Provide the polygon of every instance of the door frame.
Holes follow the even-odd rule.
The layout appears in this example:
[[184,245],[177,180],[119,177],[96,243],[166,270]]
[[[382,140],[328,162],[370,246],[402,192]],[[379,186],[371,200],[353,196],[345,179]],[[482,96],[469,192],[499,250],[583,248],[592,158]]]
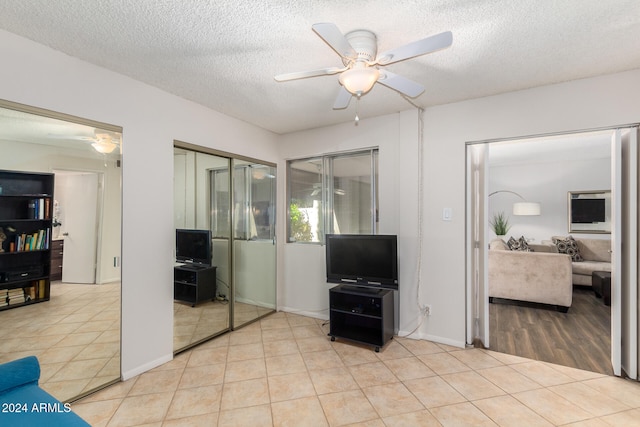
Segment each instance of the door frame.
[[[473,193],[474,189],[473,168],[473,163],[470,159],[470,146],[481,144],[484,145],[499,142],[526,140],[603,131],[611,131],[612,135],[619,129],[639,129],[640,123],[629,124],[591,129],[560,132],[526,136],[483,140],[466,142],[466,153],[467,157],[466,172],[467,187],[466,202],[467,227],[466,240],[467,255],[466,266],[467,312],[466,333],[468,346],[474,344],[489,348],[490,338],[489,334],[488,281],[486,274],[488,256],[480,257],[484,267],[475,265],[478,258],[472,255],[475,246],[479,246],[483,252],[487,254],[487,230],[486,221],[481,221],[482,217],[486,217],[486,211],[488,198],[485,188],[476,189],[483,195],[481,204],[474,202]],[[624,325],[614,323],[613,314],[615,310],[620,311],[621,298],[612,299],[612,339],[623,334]],[[620,366],[620,360],[613,361],[614,357],[621,357],[621,343],[617,343],[616,349],[611,342],[612,366]],[[636,271],[633,283],[637,284],[633,294],[638,296],[638,271]],[[637,298],[631,304],[635,303],[635,309],[627,306],[628,310],[638,312],[638,302]],[[476,234],[471,226],[475,223],[479,224],[481,231]],[[637,315],[634,327],[636,345],[638,336]],[[625,350],[638,357],[638,347],[632,349]],[[479,331],[474,324],[488,325]],[[614,262],[614,257],[618,257],[622,254],[612,253],[612,266]],[[479,305],[472,303],[477,298],[482,300]],[[621,222],[614,224],[616,228],[621,227]],[[480,238],[480,242],[474,240],[474,235]],[[640,166],[636,156],[636,168]],[[474,320],[476,316],[480,316],[479,320]],[[613,238],[615,229],[611,231]],[[477,274],[483,270],[485,274]],[[474,285],[476,279],[480,282]],[[618,328],[615,334],[613,328]],[[618,370],[615,375],[621,375]],[[478,221],[478,214],[482,215]],[[638,214],[636,206],[636,219]],[[477,295],[478,290],[482,295]],[[475,180],[479,183],[483,180]]]

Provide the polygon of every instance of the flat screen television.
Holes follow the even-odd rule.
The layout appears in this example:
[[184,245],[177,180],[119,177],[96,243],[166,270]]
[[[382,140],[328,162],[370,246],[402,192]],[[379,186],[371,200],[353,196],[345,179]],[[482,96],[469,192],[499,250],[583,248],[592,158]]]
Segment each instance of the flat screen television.
[[603,199],[574,198],[576,199],[571,199],[571,223],[596,223],[605,221],[605,200]]
[[210,265],[212,257],[212,249],[211,230],[176,229],[176,261],[179,262],[196,264],[201,265]]
[[397,235],[364,235],[342,234],[326,234],[326,263],[327,283],[340,283],[397,290],[398,282]]

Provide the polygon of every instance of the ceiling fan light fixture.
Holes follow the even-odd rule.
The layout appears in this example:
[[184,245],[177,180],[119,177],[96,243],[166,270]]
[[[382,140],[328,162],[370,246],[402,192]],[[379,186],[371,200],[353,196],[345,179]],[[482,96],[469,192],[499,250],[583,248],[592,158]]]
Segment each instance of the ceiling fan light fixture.
[[355,67],[340,74],[339,81],[345,88],[348,91],[353,95],[360,96],[369,92],[380,76],[380,73],[378,69],[373,67]]
[[99,140],[91,144],[94,149],[98,152],[104,154],[108,154],[114,151],[114,149],[118,146],[110,140],[102,139]]

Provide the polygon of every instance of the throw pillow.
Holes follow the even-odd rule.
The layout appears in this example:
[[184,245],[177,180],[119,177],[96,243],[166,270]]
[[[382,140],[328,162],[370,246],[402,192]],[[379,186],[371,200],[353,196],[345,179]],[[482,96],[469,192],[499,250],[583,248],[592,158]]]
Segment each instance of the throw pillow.
[[580,253],[579,248],[576,241],[572,236],[569,236],[565,238],[560,238],[554,237],[553,241],[557,248],[559,253],[566,254],[570,255],[573,262],[580,262],[584,260]]
[[522,251],[531,252],[535,251],[528,245],[526,238],[525,240],[524,236],[521,236],[519,240],[520,246],[520,250]]
[[524,236],[522,236],[517,240],[511,236],[506,244],[508,245],[510,250],[521,251],[530,252],[534,251],[530,248],[529,248],[528,244]]

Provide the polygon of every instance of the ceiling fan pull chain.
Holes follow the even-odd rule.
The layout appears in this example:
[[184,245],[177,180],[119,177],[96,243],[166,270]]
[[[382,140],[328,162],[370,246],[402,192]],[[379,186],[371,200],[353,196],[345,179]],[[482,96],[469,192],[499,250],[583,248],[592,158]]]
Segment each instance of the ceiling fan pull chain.
[[359,123],[359,118],[358,114],[360,98],[360,95],[357,96],[356,107],[355,124],[356,127]]

